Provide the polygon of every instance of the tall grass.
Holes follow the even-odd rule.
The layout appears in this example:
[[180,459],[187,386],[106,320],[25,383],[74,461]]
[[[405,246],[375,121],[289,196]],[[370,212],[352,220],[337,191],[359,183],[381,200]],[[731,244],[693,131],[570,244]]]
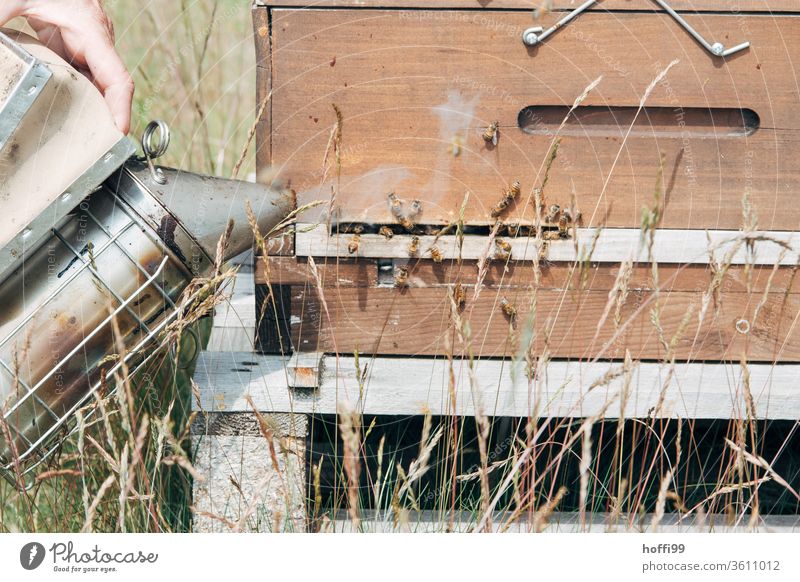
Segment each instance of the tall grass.
[[[234,275],[229,270],[212,282],[205,306],[194,306],[188,318],[163,341],[163,348],[133,377],[123,368],[79,415],[77,431],[39,473],[34,487],[23,494],[0,479],[0,531],[187,531],[191,525],[191,478],[198,477],[190,462],[189,438],[192,356],[207,340],[213,303],[223,300],[218,283]],[[140,3],[129,0],[111,0],[105,4],[115,24],[118,49],[136,82],[131,135],[137,137],[152,118],[166,120],[173,135],[168,153],[158,163],[193,171],[230,176],[239,161],[238,175],[244,179],[255,172],[251,146],[242,160],[255,115],[255,62],[249,3],[238,0],[176,0]]]
[[[455,409],[456,395],[455,360],[468,362],[467,388],[477,403],[475,418],[421,416],[411,419],[365,417],[360,410],[344,403],[337,414],[312,416],[305,475],[289,472],[281,478],[303,480],[310,529],[368,528],[368,512],[394,530],[414,529],[415,512],[430,511],[435,529],[504,530],[523,520],[529,531],[542,531],[564,511],[576,512],[585,528],[602,512],[606,528],[660,528],[670,515],[701,522],[720,514],[727,524],[758,524],[764,513],[797,513],[800,467],[786,449],[798,446],[797,423],[771,424],[757,419],[749,384],[747,355],[740,358],[746,406],[739,417],[715,422],[660,417],[677,359],[674,352],[680,340],[697,342],[701,324],[718,313],[734,252],[709,249],[711,274],[698,304],[670,334],[664,329],[660,309],[670,284],[653,264],[649,297],[633,312],[628,308],[633,264],[622,263],[596,330],[584,330],[596,339],[607,321],[614,326],[614,338],[591,354],[596,360],[643,314],[662,347],[667,374],[658,404],[646,418],[626,418],[627,403],[635,397],[635,361],[627,351],[622,361],[610,363],[607,374],[583,389],[596,394],[621,378],[623,390],[588,418],[554,418],[541,415],[548,397],[543,389],[552,353],[548,340],[539,352],[533,349],[535,335],[548,338],[557,322],[537,318],[537,296],[542,270],[548,269],[546,246],[534,265],[533,286],[508,297],[484,285],[498,226],[491,231],[472,294],[460,280],[446,281],[452,292],[442,315],[447,327],[450,384],[447,396]],[[190,479],[204,479],[192,465],[187,449],[189,417],[188,370],[179,370],[167,350],[137,379],[120,376],[116,393],[98,396],[91,417],[86,409],[79,418],[80,429],[42,474],[31,493],[19,493],[0,483],[0,529],[31,531],[174,531],[188,529],[191,517],[189,498]],[[143,5],[120,0],[108,3],[117,24],[119,45],[137,81],[134,133],[152,118],[166,119],[175,135],[166,164],[224,175],[232,173],[247,140],[256,109],[249,6],[242,2],[173,2]],[[527,419],[492,419],[489,403],[481,403],[475,364],[483,339],[471,324],[472,306],[481,293],[495,293],[496,317],[507,317],[510,337],[519,345],[511,359],[522,366],[534,401]],[[652,204],[642,215],[642,241],[651,241],[664,207],[663,174],[658,172]],[[545,187],[560,144],[556,135],[525,203],[544,208]],[[332,131],[322,175],[341,170],[342,115],[337,108],[337,122]],[[593,242],[580,250],[581,260],[571,266],[580,284],[563,292],[585,291],[591,276]],[[270,464],[279,472],[281,450],[267,421],[259,413],[259,428],[269,444],[269,458],[232,460]],[[238,532],[261,492],[240,490],[247,507],[244,516],[208,515],[225,527]],[[310,260],[312,294],[317,295],[328,321],[325,273]],[[754,243],[755,217],[747,200],[737,249]],[[602,80],[597,78],[575,102],[576,107]],[[667,67],[645,91],[640,106],[667,71]],[[524,318],[500,305],[526,306]],[[368,381],[370,367],[359,363],[358,377]],[[254,165],[248,157],[239,175],[251,174]],[[619,412],[617,421],[604,418],[611,408]],[[257,231],[258,247],[266,245]],[[591,219],[598,209],[583,214]]]

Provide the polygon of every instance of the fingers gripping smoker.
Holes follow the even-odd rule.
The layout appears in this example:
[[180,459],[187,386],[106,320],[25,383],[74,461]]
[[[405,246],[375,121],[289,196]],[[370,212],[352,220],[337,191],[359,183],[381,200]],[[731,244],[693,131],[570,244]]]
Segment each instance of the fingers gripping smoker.
[[122,365],[117,342],[122,340],[129,369],[142,364],[157,345],[161,333],[179,313],[178,301],[193,278],[212,274],[218,240],[233,219],[226,259],[251,247],[253,235],[246,216],[246,202],[250,204],[264,233],[290,215],[295,203],[290,194],[255,184],[214,178],[154,166],[152,158],[163,152],[169,140],[165,125],[150,125],[143,141],[144,159],[133,157],[135,145],[117,131],[100,95],[84,77],[32,38],[6,30],[0,36],[0,328],[0,474],[22,487],[32,482],[34,468],[55,449],[61,437],[69,431],[76,410],[88,402],[105,377],[109,378]]

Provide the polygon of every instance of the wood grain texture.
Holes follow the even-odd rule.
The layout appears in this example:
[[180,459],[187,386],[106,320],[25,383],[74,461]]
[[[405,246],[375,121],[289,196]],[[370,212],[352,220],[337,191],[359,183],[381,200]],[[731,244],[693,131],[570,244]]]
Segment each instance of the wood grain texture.
[[[537,288],[541,290],[580,289],[607,291],[613,288],[619,276],[619,265],[590,263],[583,268],[574,265],[553,263],[540,263],[540,276],[536,283],[533,262],[492,260],[486,267],[482,283],[485,289]],[[707,265],[658,265],[658,285],[654,283],[652,266],[644,264],[632,265],[627,288],[639,290],[688,291],[700,294],[710,290],[715,272]],[[776,268],[765,266],[755,266],[751,268],[731,266],[721,281],[721,289],[727,292],[763,293],[766,289],[776,293],[800,292],[796,268]],[[392,261],[392,266],[403,264],[409,271],[409,287],[447,288],[459,282],[465,285],[475,285],[479,275],[477,261],[445,261],[438,264],[428,260]],[[319,258],[315,263],[324,289],[335,288],[371,288],[379,286],[378,261],[374,259]],[[256,266],[255,285],[286,285],[312,292],[317,283],[307,262],[304,258],[275,257],[269,259],[269,270],[261,260]]]
[[[800,233],[786,232],[753,232],[656,229],[651,239],[644,239],[641,229],[599,229],[580,228],[570,231],[573,238],[548,241],[530,237],[513,237],[501,238],[511,246],[511,259],[531,261],[538,256],[549,262],[576,262],[586,258],[603,263],[617,263],[632,259],[637,262],[655,262],[661,264],[708,264],[713,256],[718,263],[724,259],[728,264],[795,265],[800,261]],[[361,234],[356,251],[351,253],[350,243],[354,239],[352,234],[331,234],[325,225],[303,228],[295,237],[297,256],[331,257],[410,258],[409,251],[412,235],[395,235],[390,240],[379,234]],[[428,258],[432,247],[438,249],[444,259],[466,259],[479,260],[482,256],[496,256],[497,248],[487,236],[467,235],[461,237],[424,235],[419,237],[419,251],[414,256]]]
[[[510,9],[531,10],[541,5],[541,0],[257,0],[255,5],[277,7],[328,8],[371,8],[468,9],[483,9],[487,11],[499,9]],[[799,12],[800,8],[796,0],[740,0],[734,3],[727,0],[670,0],[669,4],[676,10],[701,11],[715,11],[732,13],[743,12]],[[659,7],[649,0],[603,0],[601,4],[601,10],[627,10],[660,11]],[[553,10],[572,10],[579,4],[574,0],[552,0]]]
[[[653,320],[653,309],[658,299],[660,325],[665,342],[674,341],[674,356],[679,360],[739,360],[744,356],[750,361],[800,361],[800,331],[795,324],[800,306],[800,295],[769,292],[759,310],[763,295],[722,292],[719,297],[719,312],[710,305],[703,320],[698,321],[703,299],[702,293],[676,291],[659,293],[635,290],[629,292],[620,310],[618,327],[614,321],[616,308],[607,291],[541,290],[534,293],[524,288],[485,290],[474,300],[472,288],[467,288],[467,299],[462,318],[469,322],[471,339],[467,346],[454,331],[450,308],[449,290],[440,288],[378,288],[327,289],[324,293],[327,311],[322,306],[316,293],[293,289],[291,329],[295,350],[371,354],[421,355],[470,354],[485,357],[511,356],[528,347],[535,356],[546,350],[552,357],[585,359],[602,358],[623,358],[627,349],[635,359],[660,359],[668,356]],[[518,312],[513,326],[501,307],[504,299]],[[606,308],[611,312],[601,326]],[[531,315],[531,304],[535,297],[535,313]],[[524,339],[533,329],[530,342]]]
[[[271,18],[269,11],[256,7],[252,10],[253,24],[253,35],[256,53],[256,115],[264,104],[263,114],[256,120],[255,145],[256,173],[258,182],[269,183],[274,179],[274,174],[271,170],[272,156],[272,101],[271,97],[272,83]],[[287,233],[283,235],[270,238],[267,242],[268,254],[289,256],[293,254],[294,248],[294,238],[293,233]]]
[[[800,170],[796,164],[800,120],[796,76],[791,55],[800,53],[800,19],[791,16],[694,14],[685,17],[704,34],[731,44],[747,38],[753,47],[723,62],[711,57],[665,14],[593,13],[584,15],[537,48],[527,49],[520,41],[521,31],[532,23],[528,12],[344,10],[273,10],[273,162],[297,191],[299,203],[330,199],[332,186],[337,185],[336,217],[344,221],[395,222],[385,199],[390,189],[406,200],[420,198],[424,209],[419,222],[441,225],[455,220],[467,190],[472,194],[464,216],[469,223],[490,224],[490,210],[510,182],[520,179],[523,193],[504,219],[533,220],[532,192],[544,179],[544,162],[553,141],[554,129],[529,134],[518,129],[519,112],[531,105],[569,106],[595,78],[604,77],[582,104],[596,106],[637,107],[649,84],[674,58],[679,61],[649,95],[646,105],[675,111],[675,132],[654,137],[643,123],[625,140],[626,126],[597,131],[579,126],[563,137],[544,193],[547,204],[570,205],[573,194],[586,226],[639,227],[643,207],[652,205],[662,156],[666,203],[662,228],[738,229],[742,222],[742,197],[748,193],[763,230],[795,230],[800,222],[800,206],[793,201],[800,182]],[[733,135],[687,124],[689,107],[701,111],[711,108],[752,108],[760,117],[760,128],[751,135]],[[329,143],[335,122],[333,103],[343,112],[340,179]],[[495,119],[501,124],[498,147],[488,148],[480,134]],[[540,19],[545,26],[558,17],[552,13]],[[459,156],[453,156],[453,141],[461,142]]]
[[[272,89],[272,57],[270,27],[270,16],[268,11],[255,8],[252,12],[254,38],[256,53],[256,103],[258,108],[268,98]],[[255,152],[257,172],[261,178],[271,165],[271,133],[272,107],[270,102],[259,120],[257,120],[256,133],[256,148]]]
[[[195,379],[199,387],[199,406],[203,411],[232,413],[251,410],[248,396],[260,411],[333,414],[343,407],[357,409],[365,414],[402,416],[424,414],[473,416],[477,409],[490,416],[526,418],[531,415],[569,417],[644,418],[648,417],[737,419],[746,417],[745,393],[741,366],[734,364],[677,364],[670,375],[668,364],[638,362],[630,373],[630,392],[622,410],[620,396],[626,380],[619,363],[589,363],[549,361],[534,382],[529,382],[522,363],[509,360],[474,360],[471,372],[468,360],[453,360],[455,406],[450,395],[450,365],[445,358],[360,358],[360,373],[353,357],[326,356],[323,361],[323,372],[318,390],[292,390],[288,388],[286,358],[274,356],[257,356],[245,372],[237,368],[246,354],[204,352],[198,363]],[[749,366],[751,392],[759,419],[796,419],[800,414],[800,401],[794,381],[798,366],[753,364]]]

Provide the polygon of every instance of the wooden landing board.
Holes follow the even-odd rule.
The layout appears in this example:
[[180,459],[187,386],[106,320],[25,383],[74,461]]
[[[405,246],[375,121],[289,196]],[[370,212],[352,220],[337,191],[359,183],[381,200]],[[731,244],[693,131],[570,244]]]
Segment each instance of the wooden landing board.
[[[753,533],[794,533],[800,531],[800,516],[762,516],[756,524],[752,525],[743,520],[733,522],[725,515],[710,515],[701,520],[693,517],[682,518],[673,514],[665,514],[657,527],[653,528],[654,514],[612,516],[608,513],[592,512],[582,516],[578,513],[554,512],[550,517],[546,526],[541,533]],[[343,512],[323,528],[321,532],[420,533],[470,532],[475,529],[478,519],[474,514],[460,513],[451,520],[449,515],[425,511],[421,512],[409,512],[404,522],[398,523],[394,516],[367,511],[361,518],[358,528],[354,528],[352,522]],[[535,530],[526,519],[510,521],[512,516],[497,512],[492,518],[492,531],[507,533],[529,533]]]
[[[662,153],[666,205],[661,227],[684,229],[738,229],[742,223],[742,197],[748,193],[763,230],[795,230],[800,222],[800,206],[793,200],[800,184],[800,169],[794,161],[800,148],[800,116],[792,55],[800,54],[800,20],[796,16],[689,14],[685,18],[707,36],[738,43],[743,34],[753,47],[724,61],[713,58],[664,13],[586,13],[534,50],[523,46],[520,32],[534,23],[529,11],[491,11],[492,27],[475,18],[475,11],[301,10],[272,9],[272,161],[297,192],[299,204],[330,199],[335,184],[337,218],[344,221],[394,223],[385,195],[392,189],[402,198],[422,200],[421,223],[446,224],[456,219],[465,191],[473,193],[464,218],[471,224],[490,224],[490,211],[511,181],[520,180],[523,194],[504,220],[532,220],[532,192],[544,179],[544,163],[558,128],[558,116],[536,108],[520,130],[520,117],[528,106],[569,107],[593,80],[603,78],[581,105],[602,109],[586,110],[560,131],[561,142],[545,191],[546,204],[570,205],[573,193],[586,227],[640,227],[642,208],[653,204]],[[649,95],[645,110],[626,139],[629,122],[652,80],[675,58],[679,61]],[[336,156],[329,144],[336,119],[332,103],[342,111],[341,175],[337,178]],[[758,115],[758,130],[736,130],[740,108]],[[501,128],[497,147],[487,146],[480,134],[494,120]],[[554,12],[539,19],[545,27],[559,17]]]
[[[221,353],[203,352],[196,367],[195,380],[199,387],[199,400],[193,404],[196,410],[208,412],[252,412],[248,395],[259,411],[334,414],[343,406],[378,415],[474,415],[477,409],[490,416],[514,417],[543,416],[620,418],[644,418],[648,417],[733,419],[746,417],[745,392],[740,365],[712,364],[676,364],[670,377],[668,364],[638,362],[630,375],[630,388],[623,413],[620,403],[625,384],[624,374],[604,384],[599,379],[620,369],[620,363],[586,363],[551,361],[535,383],[528,383],[521,363],[495,360],[475,360],[471,371],[468,361],[457,360],[452,364],[457,405],[451,405],[448,362],[440,358],[360,358],[360,372],[353,357],[324,356],[318,390],[288,389],[287,358],[276,356],[256,356],[250,353]],[[800,402],[796,380],[799,371],[798,366],[751,364],[749,386],[759,419],[795,419],[800,417]]]
[[[532,261],[538,256],[549,262],[577,262],[583,260],[602,263],[619,263],[627,260],[656,262],[660,264],[708,264],[713,256],[715,261],[738,265],[746,264],[769,265],[796,265],[800,260],[800,232],[753,232],[746,234],[735,231],[711,230],[679,230],[657,229],[653,235],[652,246],[640,229],[599,229],[579,228],[574,231],[574,239],[552,240],[544,242],[539,239],[523,237],[501,238],[511,245],[511,259]],[[333,257],[398,258],[431,258],[430,247],[436,247],[445,259],[478,259],[496,254],[497,249],[487,236],[467,235],[462,239],[453,235],[437,237],[432,235],[419,236],[419,251],[412,257],[409,252],[412,235],[395,235],[390,240],[379,234],[359,234],[359,244],[354,253],[350,250],[353,234],[332,234],[324,224],[299,229],[296,235],[296,256]]]

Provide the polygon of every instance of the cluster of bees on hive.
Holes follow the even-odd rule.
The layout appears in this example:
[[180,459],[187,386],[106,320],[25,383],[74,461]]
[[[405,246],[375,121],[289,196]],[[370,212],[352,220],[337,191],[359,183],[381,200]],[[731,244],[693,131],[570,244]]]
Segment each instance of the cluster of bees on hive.
[[[540,189],[536,197],[541,225],[536,228],[536,235],[545,241],[569,238],[570,229],[579,224],[581,217],[580,212],[573,208],[563,207],[558,204],[546,204],[542,198]],[[416,221],[422,212],[422,203],[419,199],[405,200],[397,196],[396,192],[389,192],[387,196],[390,212],[399,225],[406,231],[412,235],[407,248],[408,257],[420,257],[421,237],[415,233],[423,231],[427,234],[440,235],[441,231],[436,232],[436,228],[418,226]],[[503,190],[501,198],[491,207],[490,216],[496,221],[495,226],[499,232],[498,224],[508,236],[516,237],[523,228],[519,225],[502,224],[502,217],[519,198],[521,193],[521,182],[515,181]],[[512,258],[512,244],[500,236],[494,238],[494,259],[506,261]],[[497,145],[500,132],[499,122],[494,121],[482,131],[482,138],[487,144]],[[355,255],[358,251],[364,227],[356,224],[350,231],[352,236],[348,244],[348,252]],[[409,273],[407,266],[397,266],[395,270],[395,286],[406,287],[408,283]],[[425,252],[435,263],[442,263],[444,256],[435,241]],[[462,305],[467,297],[459,283],[453,297],[457,305]],[[516,315],[515,308],[504,299],[502,309],[505,315],[512,320]],[[377,232],[388,240],[394,237],[395,232],[390,226],[382,225]]]

